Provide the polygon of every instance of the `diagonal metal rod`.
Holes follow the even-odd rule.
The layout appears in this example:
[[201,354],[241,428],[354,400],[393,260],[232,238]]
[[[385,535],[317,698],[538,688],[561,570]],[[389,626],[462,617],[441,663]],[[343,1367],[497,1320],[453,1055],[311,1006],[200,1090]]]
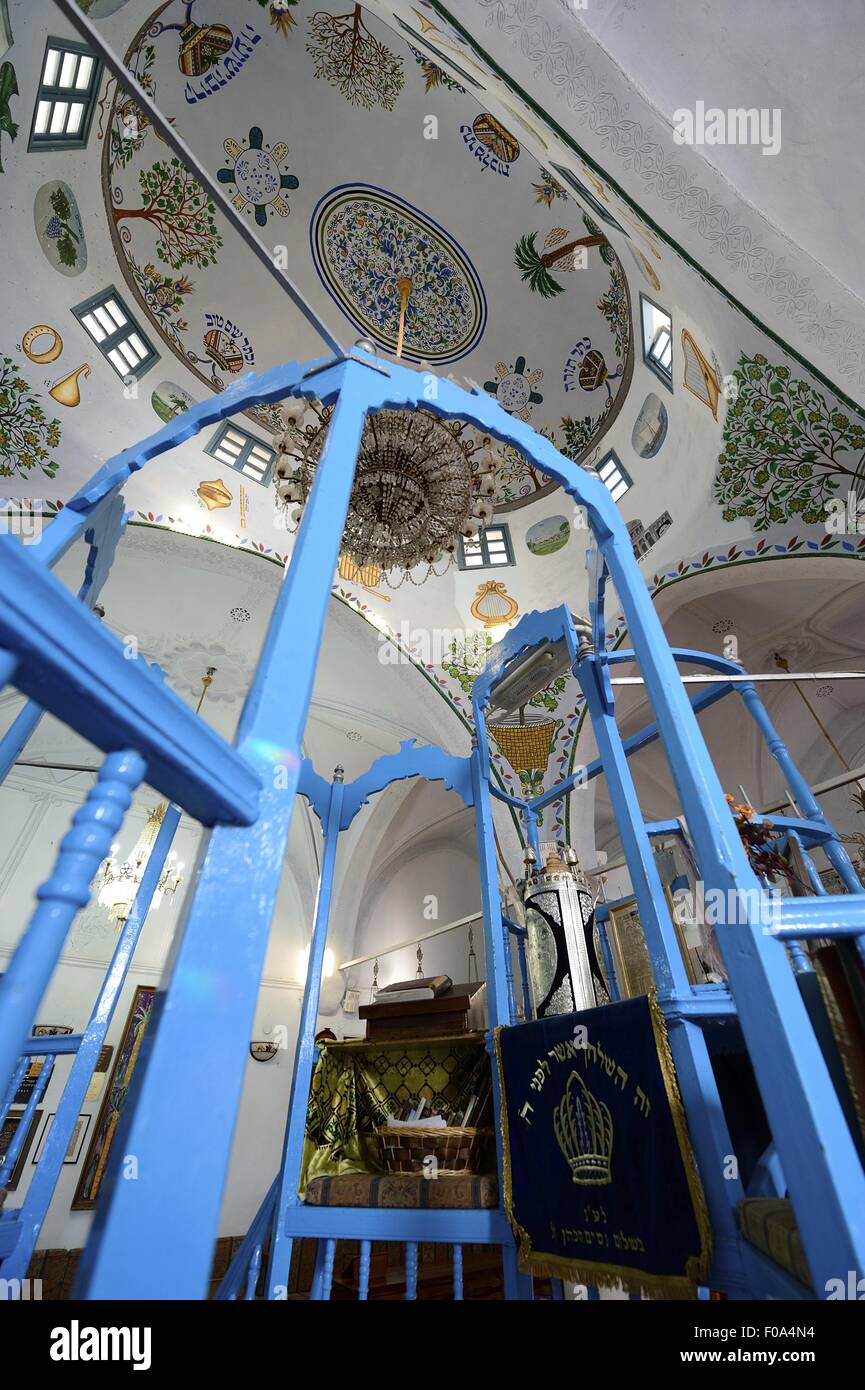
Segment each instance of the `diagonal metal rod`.
[[344,350],[306,300],[287,272],[277,268],[271,253],[236,209],[217,182],[203,166],[190,147],[163,115],[154,100],[136,81],[95,26],[73,0],[53,0],[56,6],[71,25],[101,58],[118,83],[132,98],[137,106],[148,115],[154,127],[182,162],[195,176],[256,257],[283,291],[287,293],[303,316],[335,354],[342,356]]
[[[780,672],[731,675],[721,673],[679,676],[684,684],[708,684],[720,682],[728,684],[758,682],[777,682],[811,680],[858,680],[865,679],[865,672],[810,672],[784,673]],[[633,686],[645,684],[642,676],[631,677],[610,677],[611,685]]]

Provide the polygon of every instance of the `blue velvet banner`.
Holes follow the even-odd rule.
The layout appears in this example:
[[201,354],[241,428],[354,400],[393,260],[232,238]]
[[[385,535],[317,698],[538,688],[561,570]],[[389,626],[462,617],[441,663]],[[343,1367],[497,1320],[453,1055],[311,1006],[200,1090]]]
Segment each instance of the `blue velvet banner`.
[[711,1235],[704,1197],[690,1145],[662,1016],[654,1000],[644,996],[596,1009],[496,1030],[495,1042],[502,1096],[505,1210],[520,1242],[520,1263],[525,1272],[553,1276],[584,1284],[610,1286],[620,1281],[627,1290],[655,1297],[694,1298],[697,1283],[705,1278],[710,1256]]

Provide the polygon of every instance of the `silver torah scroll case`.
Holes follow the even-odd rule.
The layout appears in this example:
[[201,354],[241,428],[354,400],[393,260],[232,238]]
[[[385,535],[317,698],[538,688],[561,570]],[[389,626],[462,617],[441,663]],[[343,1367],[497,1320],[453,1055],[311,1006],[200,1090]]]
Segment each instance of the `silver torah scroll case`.
[[589,1010],[606,999],[597,998],[586,928],[593,914],[593,898],[575,851],[556,842],[547,842],[540,845],[542,867],[537,865],[533,850],[527,850],[524,894],[527,958],[535,1018]]

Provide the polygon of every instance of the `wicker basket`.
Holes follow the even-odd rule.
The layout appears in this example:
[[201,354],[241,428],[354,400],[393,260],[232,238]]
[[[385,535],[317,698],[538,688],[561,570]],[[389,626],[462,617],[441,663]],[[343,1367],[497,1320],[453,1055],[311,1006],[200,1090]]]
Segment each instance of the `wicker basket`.
[[485,1152],[493,1132],[491,1128],[419,1126],[379,1127],[376,1131],[382,1163],[388,1173],[416,1173],[424,1171],[426,1162],[431,1155],[436,1159],[438,1174],[475,1174],[485,1171],[483,1164]]

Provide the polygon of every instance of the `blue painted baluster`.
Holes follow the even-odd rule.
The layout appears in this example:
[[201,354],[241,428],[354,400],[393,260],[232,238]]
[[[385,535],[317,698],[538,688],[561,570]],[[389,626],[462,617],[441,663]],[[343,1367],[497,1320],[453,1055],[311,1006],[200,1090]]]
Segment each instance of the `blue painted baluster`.
[[489,786],[489,769],[481,764],[478,747],[474,744],[471,755],[472,769],[472,784],[474,797],[484,925],[488,1012],[490,1027],[508,1023],[509,1015],[506,981],[507,976],[501,927],[501,908]]
[[144,868],[136,895],[120,935],[73,1063],[35,1173],[25,1196],[18,1223],[21,1229],[18,1245],[3,1265],[3,1277],[24,1278],[63,1164],[75,1123],[80,1112],[88,1085],[127,975],[128,970],[180,819],[180,809],[171,803],[166,810],[150,855]]
[[[203,846],[196,893],[176,934],[167,970],[168,990],[145,1065],[136,1069],[132,1093],[137,1095],[125,1139],[126,1150],[139,1158],[139,1181],[108,1186],[81,1263],[77,1290],[89,1298],[200,1298],[205,1295],[260,982],[300,769],[300,749],[363,426],[369,368],[350,361],[317,378],[317,390],[332,399],[334,386],[342,385],[291,560],[273,612],[264,646],[238,729],[237,749],[262,776],[260,817],[252,827],[217,826]],[[205,1050],[190,1053],[189,1037],[207,1038]],[[192,1084],[198,1097],[195,1107],[182,1102]]]
[[411,1301],[417,1300],[418,1254],[418,1247],[417,1242],[407,1241],[405,1245],[405,1272],[406,1280],[405,1301]]
[[37,1107],[41,1101],[47,1086],[51,1070],[48,1060],[53,1054],[48,1052],[23,1111],[20,1115],[20,1120],[0,1168],[0,1187],[4,1186],[13,1171],[26,1137],[29,1132],[32,1120]]
[[526,1021],[531,1021],[533,1017],[533,1012],[526,954],[526,932],[521,932],[517,939],[517,946],[523,996],[524,1016]]
[[621,1000],[621,996],[616,975],[614,961],[606,928],[606,917],[602,918],[598,916],[599,906],[595,908],[595,916],[602,956],[605,968],[611,1003]]
[[508,1015],[508,1021],[511,1025],[515,1025],[517,1021],[515,1001],[510,936],[510,930],[506,919],[502,916],[502,931]]
[[527,805],[525,813],[526,828],[529,844],[534,852],[536,864],[540,867],[540,848],[538,828],[538,813],[531,807]]
[[811,973],[813,968],[803,948],[799,942],[791,940],[784,943],[787,953],[789,957],[794,971],[797,975],[802,974]]
[[367,1240],[360,1240],[358,1297],[360,1301],[368,1300],[370,1272],[371,1241]]
[[822,846],[827,857],[838,873],[848,892],[861,894],[864,890],[849,856],[812,792],[808,783],[793,760],[786,745],[776,730],[754,685],[750,682],[744,682],[736,687],[744,703],[764,738],[770,752],[781,770],[785,784],[789,789],[802,815],[825,825],[832,831],[832,838]]
[[254,1300],[256,1288],[261,1267],[262,1257],[262,1244],[260,1240],[254,1247],[250,1261],[246,1282],[245,1300],[249,1301]]
[[317,1055],[314,1040],[316,1029],[344,793],[343,770],[337,767],[331,788],[312,938],[303,998],[285,1136],[268,1275],[269,1296],[274,1297],[273,1289],[286,1285],[293,1241],[285,1232],[285,1211],[296,1203],[306,1129],[307,1108],[312,1075]]
[[19,1060],[10,1082],[0,1110],[0,1126],[5,1122],[9,1108],[12,1105],[20,1084],[30,1064],[30,1056],[22,1055]]
[[575,673],[585,696],[627,862],[658,990],[690,996],[691,987],[666,904],[652,848],[644,823],[629,766],[617,729],[608,675],[603,655],[588,654],[575,665]]
[[336,1246],[336,1239],[318,1239],[312,1280],[309,1297],[311,1301],[326,1301],[330,1299]]
[[90,901],[90,884],[102,860],[106,859],[134,792],[144,778],[146,767],[138,753],[128,751],[108,754],[86,800],[73,817],[72,827],[62,839],[52,875],[37,891],[38,906],[0,983],[0,1082],[11,1074],[17,1061],[22,1041],[26,1038],[77,911]]
[[454,1301],[463,1301],[463,1255],[462,1246],[454,1243],[453,1248],[453,1269]]
[[807,872],[809,883],[816,896],[827,896],[827,891],[822,881],[810,855],[804,847],[800,835],[794,830],[787,830],[787,839],[795,843],[799,848]]

